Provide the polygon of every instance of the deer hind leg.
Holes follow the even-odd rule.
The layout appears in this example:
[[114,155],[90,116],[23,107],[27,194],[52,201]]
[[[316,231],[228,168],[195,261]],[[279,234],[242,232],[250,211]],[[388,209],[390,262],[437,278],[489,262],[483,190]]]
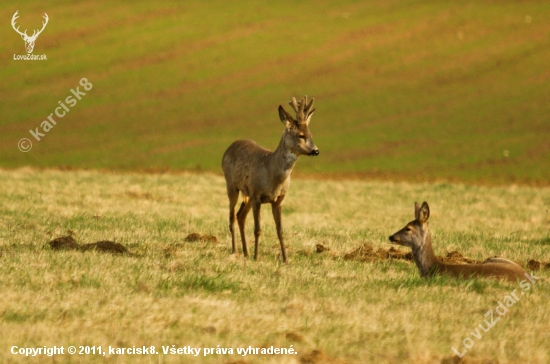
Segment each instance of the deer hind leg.
[[261,235],[260,218],[261,201],[258,197],[258,199],[254,199],[252,202],[253,213],[254,217],[254,226],[255,244],[254,259],[257,260],[258,256],[259,243],[260,233]]
[[235,213],[235,207],[238,201],[239,192],[240,191],[228,188],[229,208],[229,228],[231,233],[232,243],[232,254],[236,254],[237,252],[235,238],[235,230],[234,228],[236,216]]
[[243,201],[237,214],[237,219],[239,227],[241,237],[243,252],[244,257],[248,257],[248,252],[245,234],[245,223],[247,215],[249,212],[252,205],[249,198],[243,195]]
[[287,263],[286,251],[285,249],[283,232],[282,225],[282,207],[281,203],[285,196],[280,196],[276,201],[272,203],[272,211],[274,219],[276,226],[277,233],[281,248],[282,257],[283,263]]

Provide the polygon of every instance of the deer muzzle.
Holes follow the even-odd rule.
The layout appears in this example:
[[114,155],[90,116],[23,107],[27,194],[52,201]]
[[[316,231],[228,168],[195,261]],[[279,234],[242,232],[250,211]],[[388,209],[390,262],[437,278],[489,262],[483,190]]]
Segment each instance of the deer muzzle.
[[315,149],[313,150],[307,155],[312,156],[318,156],[320,152],[319,151],[318,149]]

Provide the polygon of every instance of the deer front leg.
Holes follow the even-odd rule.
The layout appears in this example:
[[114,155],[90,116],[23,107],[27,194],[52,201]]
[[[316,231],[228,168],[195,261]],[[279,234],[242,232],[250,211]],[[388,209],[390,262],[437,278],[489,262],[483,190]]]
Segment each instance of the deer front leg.
[[254,259],[257,260],[258,256],[259,244],[259,240],[261,232],[260,222],[260,218],[261,200],[258,198],[253,200],[252,202],[252,206],[254,218],[254,226],[255,244]]
[[272,203],[272,211],[274,219],[276,226],[277,233],[281,248],[283,263],[287,263],[286,251],[285,249],[283,232],[282,225],[282,202],[285,196],[279,196],[276,201]]
[[243,255],[248,258],[248,253],[246,240],[245,233],[245,223],[247,215],[250,210],[251,206],[251,202],[247,197],[243,197],[243,201],[239,210],[237,213],[237,219],[239,227],[241,238],[243,250]]

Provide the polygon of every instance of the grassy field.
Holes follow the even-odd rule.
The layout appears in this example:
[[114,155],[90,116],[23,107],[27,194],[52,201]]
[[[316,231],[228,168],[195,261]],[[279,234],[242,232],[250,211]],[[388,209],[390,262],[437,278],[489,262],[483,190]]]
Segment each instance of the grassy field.
[[[471,333],[518,284],[486,280],[421,279],[413,263],[396,259],[368,262],[344,258],[367,243],[379,250],[391,248],[387,237],[413,218],[413,202],[429,201],[436,254],[457,251],[478,261],[498,254],[526,266],[528,259],[550,262],[550,127],[549,116],[550,3],[546,1],[368,1],[315,2],[139,1],[134,2],[26,0],[0,5],[0,111],[0,363],[195,363],[245,364],[262,363],[338,364],[380,363],[454,363],[452,346],[463,352],[465,338],[473,340],[464,363],[550,363],[549,270],[535,271],[541,278],[491,330],[476,339]],[[274,150],[283,130],[276,110],[293,96],[315,96],[317,110],[310,127],[321,156],[301,159],[282,212],[290,263],[283,266],[270,210],[263,208],[263,232],[258,262],[229,254],[228,204],[220,168],[222,152],[236,139],[251,139]],[[155,347],[160,355],[72,355],[27,357],[10,354],[11,348],[52,346]],[[134,255],[51,250],[49,240],[71,234],[81,245],[107,239],[125,245]],[[15,11],[19,11],[18,25],[32,33],[47,12],[50,22],[37,40],[34,55],[47,54],[47,61],[15,61],[14,55],[25,54],[24,43],[8,24]],[[292,348],[296,355],[216,355],[217,348]],[[62,119],[53,113],[77,87],[85,93]],[[163,354],[163,346],[203,348],[199,357]],[[214,235],[217,241],[186,242],[191,233]],[[30,139],[33,148],[24,154],[17,147],[22,138]],[[57,123],[46,133],[40,125],[50,114]],[[253,239],[251,215],[248,222],[248,241]],[[38,142],[28,130],[44,133]],[[214,348],[214,354],[204,356],[204,348]],[[83,77],[93,86],[84,91]],[[318,243],[328,250],[318,254]]]
[[[499,254],[525,265],[530,258],[549,262],[550,188],[518,187],[483,187],[454,184],[420,184],[383,182],[295,180],[283,209],[290,264],[281,265],[274,225],[267,208],[263,208],[263,231],[258,262],[230,255],[230,238],[227,227],[227,205],[223,177],[209,174],[159,174],[41,171],[26,168],[0,171],[0,333],[0,363],[195,363],[450,363],[454,347],[462,352],[465,337],[473,338],[474,345],[465,356],[470,363],[547,363],[550,359],[548,307],[548,270],[534,272],[541,278],[480,340],[469,334],[487,317],[483,315],[519,285],[482,279],[465,281],[446,279],[422,280],[412,263],[395,259],[371,263],[343,259],[344,255],[367,243],[376,248],[389,248],[388,236],[413,218],[413,201],[429,201],[432,210],[431,225],[437,255],[456,250],[476,260]],[[10,354],[10,347],[36,347],[58,345],[117,347],[165,346],[210,348],[271,347],[291,347],[297,351],[297,355],[267,356],[212,355],[196,357],[172,355],[92,355],[25,358]],[[114,256],[108,253],[51,250],[47,241],[71,233],[80,244],[109,239],[125,245],[135,256]],[[185,242],[186,235],[195,233],[216,235],[218,242]],[[316,254],[316,244],[321,244],[330,250]],[[252,221],[248,221],[248,237],[252,238]]]
[[[311,126],[322,157],[300,165],[300,173],[310,174],[371,176],[404,180],[454,180],[472,182],[547,184],[550,179],[550,104],[548,60],[550,56],[550,3],[546,1],[421,1],[263,2],[189,1],[80,2],[38,1],[3,2],[0,13],[4,26],[0,27],[0,128],[0,167],[63,166],[82,168],[219,171],[220,156],[233,139],[250,138],[269,148],[276,148],[282,128],[275,110],[292,96],[310,95],[317,98],[317,111]],[[21,29],[39,27],[45,11],[51,20],[37,41],[34,54],[47,54],[47,62],[13,61],[13,54],[24,54],[24,43],[8,24],[15,11],[19,9]],[[78,85],[85,76],[94,86],[39,142],[30,135]],[[31,152],[21,153],[16,146],[19,140],[26,137],[34,143]]]

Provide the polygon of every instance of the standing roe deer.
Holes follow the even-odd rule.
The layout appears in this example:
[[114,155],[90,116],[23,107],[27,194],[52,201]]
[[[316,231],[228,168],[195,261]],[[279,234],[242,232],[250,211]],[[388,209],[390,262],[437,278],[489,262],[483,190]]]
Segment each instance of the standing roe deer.
[[[229,204],[229,227],[232,238],[232,253],[237,253],[234,228],[235,218],[237,219],[241,237],[244,257],[248,257],[248,252],[245,235],[245,223],[248,212],[253,208],[255,244],[254,259],[257,260],[260,234],[260,209],[262,203],[270,203],[281,248],[283,262],[287,262],[281,222],[282,203],[290,184],[290,175],[300,155],[317,156],[319,152],[312,139],[312,135],[308,128],[309,123],[314,112],[313,106],[314,98],[308,103],[306,96],[298,103],[294,97],[289,103],[296,113],[296,120],[279,105],[278,111],[280,119],[286,127],[276,151],[272,152],[262,147],[250,140],[241,140],[233,142],[223,155],[222,167],[226,181]],[[240,191],[244,200],[235,216],[235,209]]]
[[424,201],[421,207],[415,202],[415,220],[408,223],[404,228],[390,236],[389,240],[394,243],[412,248],[413,257],[419,270],[423,278],[437,274],[446,274],[455,277],[464,278],[468,278],[476,276],[481,277],[504,278],[514,282],[518,279],[524,279],[526,273],[523,268],[514,262],[503,258],[494,257],[487,260],[481,264],[448,264],[438,261],[433,251],[432,247],[431,236],[427,222],[430,212],[428,204]]

